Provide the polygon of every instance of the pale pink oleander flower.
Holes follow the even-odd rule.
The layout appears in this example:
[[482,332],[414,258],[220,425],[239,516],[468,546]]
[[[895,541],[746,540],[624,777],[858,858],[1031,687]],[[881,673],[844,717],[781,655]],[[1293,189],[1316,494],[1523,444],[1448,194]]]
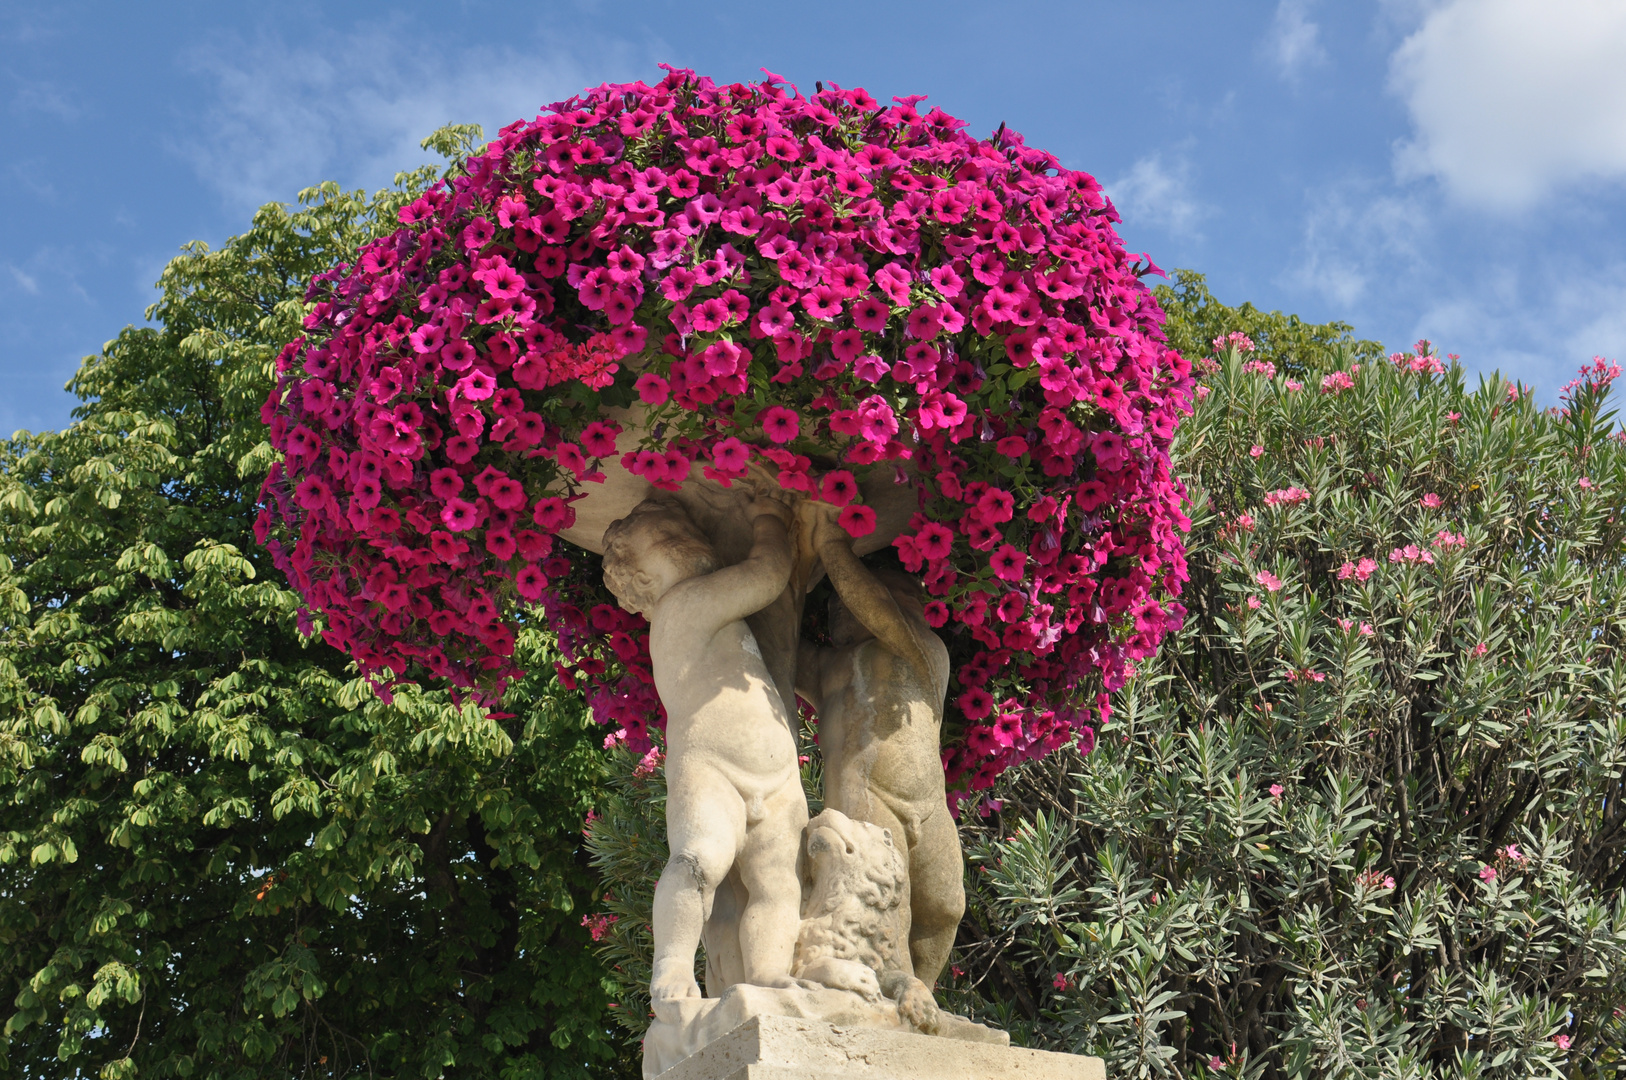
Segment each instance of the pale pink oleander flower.
[[1322,393],[1336,394],[1354,387],[1353,379],[1347,372],[1340,371],[1329,374],[1323,378],[1320,385]]

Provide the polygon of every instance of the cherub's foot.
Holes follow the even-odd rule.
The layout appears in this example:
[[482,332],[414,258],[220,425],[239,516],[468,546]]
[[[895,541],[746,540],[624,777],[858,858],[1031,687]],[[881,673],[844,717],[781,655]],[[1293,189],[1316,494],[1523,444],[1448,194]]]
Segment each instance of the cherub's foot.
[[703,995],[693,975],[692,966],[687,967],[675,961],[663,960],[656,962],[653,969],[650,990],[651,1002],[675,1001],[690,998],[701,998]]

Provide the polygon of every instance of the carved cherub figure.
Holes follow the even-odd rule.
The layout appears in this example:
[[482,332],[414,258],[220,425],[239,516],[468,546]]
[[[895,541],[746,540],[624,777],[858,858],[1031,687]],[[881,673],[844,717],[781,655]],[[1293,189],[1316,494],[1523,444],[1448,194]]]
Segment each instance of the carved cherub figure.
[[824,761],[825,806],[890,831],[908,869],[908,970],[930,987],[946,965],[964,908],[963,857],[955,824],[947,809],[940,751],[940,729],[950,670],[947,649],[923,617],[920,585],[906,574],[869,570],[852,551],[850,536],[836,523],[833,507],[809,502],[802,506],[803,523],[838,595],[829,608],[833,648],[820,650],[804,642],[797,669],[797,692],[818,711],[820,745]]
[[654,951],[651,994],[658,1015],[664,1002],[702,996],[693,974],[695,954],[719,884],[735,867],[744,893],[738,936],[744,982],[771,987],[796,986],[790,974],[802,895],[795,865],[808,812],[800,780],[792,716],[773,684],[761,650],[744,619],[780,597],[792,572],[792,555],[786,528],[791,512],[784,502],[757,496],[743,505],[753,519],[754,544],[744,561],[721,569],[709,543],[677,503],[649,498],[605,531],[604,581],[626,609],[642,613],[650,622],[650,651],[655,685],[667,713],[667,821],[670,858],[656,886],[653,911]]

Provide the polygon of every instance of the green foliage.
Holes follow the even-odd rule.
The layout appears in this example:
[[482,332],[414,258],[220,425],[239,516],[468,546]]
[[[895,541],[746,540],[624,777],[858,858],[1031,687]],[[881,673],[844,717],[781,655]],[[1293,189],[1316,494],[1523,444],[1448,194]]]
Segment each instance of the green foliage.
[[[1237,351],[1209,365],[1208,394],[1179,436],[1178,463],[1191,491],[1189,621],[1122,692],[1095,754],[1036,763],[1008,782],[997,814],[968,817],[973,893],[955,994],[990,1006],[1029,1045],[1103,1054],[1111,1077],[1604,1077],[1626,1070],[1626,812],[1621,781],[1626,764],[1626,570],[1622,558],[1626,456],[1597,386],[1579,389],[1567,413],[1543,412],[1496,377],[1469,388],[1457,366],[1430,375],[1382,360],[1357,364],[1365,350],[1348,344],[1320,353],[1292,346],[1306,388],[1246,371]],[[1195,312],[1174,304],[1177,331],[1198,341],[1238,328],[1203,299]],[[1352,389],[1319,392],[1323,375],[1353,370]],[[1267,494],[1302,488],[1304,501]]]
[[[0,987],[15,1006],[0,1041],[0,1074],[45,1077],[486,1076],[567,1078],[636,1068],[605,1013],[604,975],[579,921],[595,890],[578,831],[604,770],[598,736],[579,702],[539,676],[516,687],[497,718],[415,689],[382,703],[334,650],[297,632],[295,600],[251,535],[253,500],[271,457],[259,418],[277,348],[300,331],[303,280],[395,225],[395,211],[435,177],[425,168],[370,198],[327,185],[301,193],[299,206],[268,205],[218,252],[194,243],[164,271],[149,328],[129,328],[85,364],[70,386],[83,402],[66,431],[18,435],[0,446],[0,930]],[[532,630],[521,642],[533,669],[550,670],[543,640]],[[427,141],[457,153],[478,132],[449,128]]]
[[1384,355],[1379,342],[1353,338],[1353,327],[1344,323],[1308,324],[1295,315],[1261,311],[1248,302],[1232,308],[1219,302],[1210,294],[1204,274],[1177,268],[1171,272],[1172,285],[1155,286],[1153,292],[1170,316],[1164,327],[1171,346],[1189,358],[1207,357],[1213,352],[1213,341],[1236,331],[1248,335],[1256,348],[1251,358],[1270,361],[1280,370],[1299,374],[1315,364],[1330,349],[1341,346],[1351,351],[1357,363],[1380,359]]

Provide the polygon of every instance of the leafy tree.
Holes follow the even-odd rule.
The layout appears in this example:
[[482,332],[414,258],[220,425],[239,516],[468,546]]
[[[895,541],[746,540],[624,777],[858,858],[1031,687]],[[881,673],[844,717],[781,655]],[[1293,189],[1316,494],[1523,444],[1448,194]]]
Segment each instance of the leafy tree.
[[[1346,342],[1327,352],[1293,346],[1303,388],[1266,374],[1235,348],[1208,364],[1207,394],[1179,435],[1179,467],[1191,490],[1189,618],[1117,697],[1115,719],[1088,760],[1056,758],[1029,766],[965,824],[973,842],[972,903],[956,994],[1000,1017],[1029,1045],[1104,1054],[1112,1077],[1606,1077],[1626,1068],[1626,809],[1621,800],[1626,757],[1626,570],[1622,558],[1626,457],[1604,399],[1617,369],[1599,363],[1548,413],[1496,376],[1467,387],[1462,370],[1428,355],[1362,362],[1363,348]],[[1172,298],[1171,326],[1189,342],[1252,327],[1184,277],[1189,291]],[[1327,328],[1292,326],[1304,342],[1325,343]]]
[[[70,386],[83,403],[65,431],[18,435],[0,446],[0,847],[0,984],[16,1005],[0,1039],[0,1074],[35,1076],[440,1076],[566,1077],[628,1072],[637,1062],[613,1036],[599,966],[580,918],[596,887],[579,842],[582,821],[600,783],[603,751],[580,701],[539,676],[518,684],[495,716],[410,687],[384,703],[334,649],[301,635],[294,598],[251,535],[254,503],[271,456],[260,417],[279,346],[300,332],[304,279],[394,226],[396,211],[435,178],[425,167],[370,198],[328,184],[302,193],[298,207],[270,204],[218,252],[193,243],[165,269],[149,327],[127,329],[84,365]],[[478,128],[446,128],[425,142],[456,161],[467,155]],[[533,629],[520,642],[532,669],[550,670],[546,643]]]
[[1190,359],[1211,355],[1214,340],[1236,332],[1245,335],[1253,345],[1253,359],[1264,360],[1289,373],[1301,373],[1334,346],[1350,349],[1357,363],[1382,358],[1382,347],[1375,341],[1354,338],[1352,326],[1336,321],[1323,324],[1306,323],[1297,316],[1262,311],[1247,301],[1234,307],[1223,304],[1211,295],[1204,275],[1191,270],[1177,269],[1171,271],[1172,284],[1156,286],[1153,292],[1170,316],[1165,328],[1170,344]]

